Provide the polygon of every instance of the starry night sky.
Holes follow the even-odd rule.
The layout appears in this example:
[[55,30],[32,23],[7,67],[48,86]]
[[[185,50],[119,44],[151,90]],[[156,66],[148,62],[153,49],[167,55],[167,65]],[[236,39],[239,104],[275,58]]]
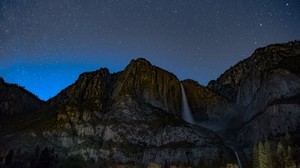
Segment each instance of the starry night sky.
[[139,57],[144,57],[154,64],[175,74],[180,79],[192,78],[205,86],[210,79],[215,79],[228,68],[243,59],[248,57],[255,49],[269,44],[285,42],[293,40],[300,39],[300,0],[253,0],[249,1],[235,0],[102,0],[0,0],[0,74],[7,82],[16,83],[24,87],[38,96],[42,99],[46,100],[56,94],[62,89],[74,82],[80,73],[106,67],[112,72],[123,70],[130,60]]

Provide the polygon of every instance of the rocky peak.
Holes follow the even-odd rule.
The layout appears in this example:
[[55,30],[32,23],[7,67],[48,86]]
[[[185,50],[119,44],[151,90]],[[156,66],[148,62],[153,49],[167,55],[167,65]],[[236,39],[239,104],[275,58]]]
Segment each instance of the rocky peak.
[[[298,41],[281,44],[276,44],[261,48],[257,49],[252,55],[252,56],[238,63],[226,71],[216,80],[210,81],[207,87],[213,91],[218,93],[232,101],[242,105],[248,105],[251,101],[260,84],[261,84],[261,80],[266,79],[267,75],[275,69],[280,68],[290,68],[290,66],[284,66],[286,62],[293,62],[289,59],[294,59],[298,60],[300,52],[300,42]],[[294,66],[296,70],[298,66]]]
[[109,73],[108,69],[104,68],[97,71],[85,73],[81,74],[75,83],[62,91],[56,96],[50,100],[49,99],[50,104],[58,106],[65,104],[73,104],[81,106],[88,106],[97,111],[103,111],[104,105],[111,101],[116,102],[124,96],[129,96],[135,100],[142,104],[148,104],[161,109],[169,113],[173,113],[179,116],[181,107],[181,94],[179,81],[175,75],[162,69],[152,65],[150,62],[143,58],[138,58],[137,60],[132,60],[125,70],[114,74]]
[[86,106],[95,110],[99,110],[101,111],[104,102],[108,99],[111,87],[113,80],[116,75],[112,75],[110,74],[108,69],[106,68],[102,68],[99,70],[85,73],[81,74],[75,83],[63,90],[56,96],[53,98],[49,100],[50,104],[55,105],[72,104],[78,106]]
[[294,132],[299,132],[299,117],[300,73],[300,41],[287,42],[289,43],[271,45],[258,49],[248,58],[240,62],[227,70],[216,80],[209,82],[208,87],[212,91],[225,97],[229,100],[233,110],[237,112],[237,119],[242,121],[241,125],[236,133],[238,142],[243,146],[244,150],[252,150],[253,145],[268,137],[269,140],[274,140],[287,132],[291,133],[291,135],[295,137],[299,136]]
[[139,58],[135,59],[132,59],[129,65],[127,66],[133,66],[142,67],[149,66],[153,66],[147,59],[143,58]]
[[133,98],[137,100],[141,103],[149,104],[155,107],[160,108],[166,112],[175,114],[179,116],[180,112],[181,104],[181,98],[180,83],[177,77],[173,74],[155,66],[151,65],[150,62],[143,58],[138,58],[140,59],[132,60],[131,62],[120,75],[114,87],[113,96],[113,100],[120,96],[129,95]]

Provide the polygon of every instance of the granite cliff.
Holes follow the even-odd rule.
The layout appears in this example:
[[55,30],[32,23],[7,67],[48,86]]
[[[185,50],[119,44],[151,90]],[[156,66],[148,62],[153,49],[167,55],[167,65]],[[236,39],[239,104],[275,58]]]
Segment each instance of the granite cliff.
[[240,62],[229,69],[216,80],[210,81],[208,88],[217,94],[221,95],[231,102],[232,105],[242,107],[236,112],[243,116],[239,119],[243,122],[236,128],[237,141],[249,157],[254,144],[266,139],[273,141],[278,141],[278,138],[289,132],[295,141],[299,141],[300,121],[300,75],[300,71],[299,67],[300,63],[300,41],[295,41],[283,44],[276,44],[257,49],[252,56]]

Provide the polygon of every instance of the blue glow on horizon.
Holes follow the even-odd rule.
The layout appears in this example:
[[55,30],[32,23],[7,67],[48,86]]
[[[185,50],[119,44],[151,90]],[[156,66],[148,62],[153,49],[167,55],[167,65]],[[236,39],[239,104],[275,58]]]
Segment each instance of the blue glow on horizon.
[[11,65],[5,68],[0,68],[0,76],[4,78],[5,82],[10,83],[14,83],[24,87],[27,90],[38,96],[41,99],[45,101],[59,93],[63,89],[75,82],[81,73],[99,70],[101,68],[108,68],[111,74],[112,73],[120,71],[124,69],[124,65],[121,63],[114,63],[106,61],[91,63],[82,61],[82,63],[66,62],[52,62],[39,64],[21,63]]

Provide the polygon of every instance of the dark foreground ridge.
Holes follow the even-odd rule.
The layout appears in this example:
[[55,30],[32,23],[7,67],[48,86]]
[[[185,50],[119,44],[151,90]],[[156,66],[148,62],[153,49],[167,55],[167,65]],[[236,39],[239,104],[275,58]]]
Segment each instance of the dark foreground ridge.
[[[0,167],[75,167],[119,167],[123,166],[134,167],[185,167],[189,166],[198,167],[233,167],[238,164],[237,158],[239,158],[243,167],[253,167],[262,160],[260,152],[264,149],[269,161],[276,162],[272,167],[283,167],[281,163],[292,166],[299,166],[300,151],[298,143],[300,139],[300,69],[300,41],[295,41],[283,44],[275,44],[256,50],[252,56],[240,62],[226,71],[216,80],[211,81],[207,87],[203,86],[192,80],[179,81],[175,75],[151,64],[150,62],[142,58],[131,61],[124,71],[112,74],[105,68],[96,71],[81,74],[77,81],[46,102],[40,101],[37,97],[20,87],[6,83],[0,77],[0,113],[1,117],[0,134]],[[194,125],[184,122],[181,118],[182,96],[180,83],[184,87],[191,111],[198,124]]]

